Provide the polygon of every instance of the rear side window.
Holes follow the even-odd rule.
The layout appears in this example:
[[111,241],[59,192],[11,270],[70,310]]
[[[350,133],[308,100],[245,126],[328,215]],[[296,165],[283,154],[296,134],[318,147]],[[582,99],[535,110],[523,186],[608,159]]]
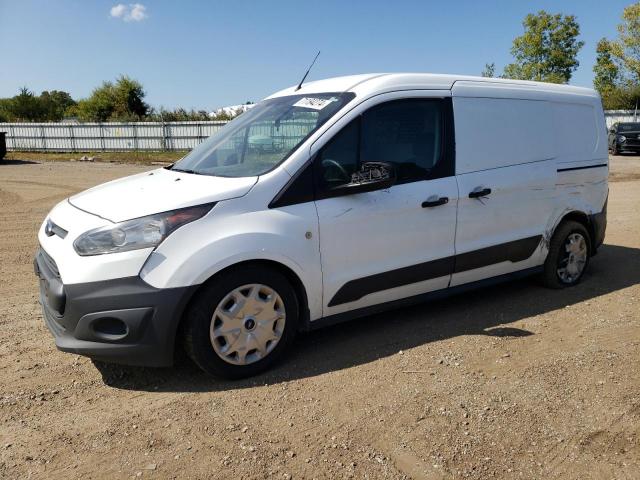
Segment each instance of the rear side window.
[[443,152],[447,137],[445,133],[447,120],[444,101],[440,99],[408,99],[383,103],[368,110],[345,127],[328,142],[317,157],[317,176],[320,191],[327,191],[350,182],[352,174],[357,171],[363,162],[385,162],[395,165],[398,183],[404,183],[452,175],[452,159],[445,159]]

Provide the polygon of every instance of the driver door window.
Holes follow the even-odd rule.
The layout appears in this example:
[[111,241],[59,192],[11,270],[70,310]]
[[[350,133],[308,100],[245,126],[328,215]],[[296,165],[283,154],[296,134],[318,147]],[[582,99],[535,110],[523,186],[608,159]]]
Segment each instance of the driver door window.
[[443,149],[444,130],[443,125],[443,101],[438,99],[404,99],[383,103],[368,110],[345,127],[329,141],[319,154],[317,162],[317,173],[319,192],[325,195],[338,187],[349,183],[353,174],[366,162],[384,162],[392,164],[396,167],[398,183],[406,183],[451,175],[451,172],[444,172]]
[[408,99],[389,102],[374,107],[363,114],[361,140],[361,162],[387,162],[395,165],[399,184],[403,183],[427,179],[430,173],[440,161],[442,138],[442,125],[441,100]]
[[329,191],[337,187],[347,184],[351,181],[351,175],[357,170],[359,162],[359,130],[360,120],[358,117],[345,127],[337,134],[333,138],[323,149],[320,154],[318,160],[319,186],[322,191]]

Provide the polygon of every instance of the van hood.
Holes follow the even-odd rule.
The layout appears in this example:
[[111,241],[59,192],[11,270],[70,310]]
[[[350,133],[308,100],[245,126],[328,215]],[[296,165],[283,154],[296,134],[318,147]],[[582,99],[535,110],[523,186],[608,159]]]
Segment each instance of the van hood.
[[191,174],[162,169],[152,171],[134,175],[99,185],[69,198],[69,202],[77,208],[99,216],[113,222],[118,222],[176,209],[240,197],[248,193],[259,177],[230,178]]

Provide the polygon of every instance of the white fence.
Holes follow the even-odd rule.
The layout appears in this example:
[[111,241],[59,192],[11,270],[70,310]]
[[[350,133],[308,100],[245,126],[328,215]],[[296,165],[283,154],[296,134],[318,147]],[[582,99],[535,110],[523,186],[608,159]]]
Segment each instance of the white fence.
[[637,113],[633,110],[612,110],[608,111],[605,111],[605,118],[607,127],[611,127],[614,123],[619,122],[635,122],[640,121],[640,109]]
[[[189,122],[91,123],[74,124],[70,123],[0,123],[0,132],[6,132],[7,151],[39,151],[66,152],[143,150],[152,151],[175,150],[190,150],[223,126],[227,122],[215,121],[193,121]],[[604,112],[608,128],[616,122],[634,122],[636,117],[633,110],[613,110]],[[283,141],[301,134],[297,130],[301,128],[308,129],[308,125],[291,122],[281,132]],[[273,137],[273,132],[259,132]],[[637,116],[640,121],[640,111]]]
[[7,151],[50,151],[57,152],[146,150],[151,151],[174,150],[190,150],[222,127],[227,122],[213,121],[188,122],[91,123],[74,124],[70,123],[0,123],[0,132],[6,132]]

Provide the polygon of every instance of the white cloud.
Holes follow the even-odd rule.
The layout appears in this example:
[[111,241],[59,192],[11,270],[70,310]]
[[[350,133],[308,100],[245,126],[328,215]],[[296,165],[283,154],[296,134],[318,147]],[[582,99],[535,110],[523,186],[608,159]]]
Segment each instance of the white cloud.
[[142,4],[136,3],[127,5],[123,4],[118,4],[114,6],[110,9],[110,16],[114,18],[120,18],[127,22],[136,21],[134,22],[139,22],[146,19],[148,16],[146,12],[146,7]]
[[138,3],[130,5],[131,9],[129,15],[125,17],[125,21],[141,21],[147,18],[146,7],[143,5]]
[[111,17],[118,18],[120,18],[124,16],[128,9],[127,5],[121,4],[117,4],[111,8],[110,13]]

